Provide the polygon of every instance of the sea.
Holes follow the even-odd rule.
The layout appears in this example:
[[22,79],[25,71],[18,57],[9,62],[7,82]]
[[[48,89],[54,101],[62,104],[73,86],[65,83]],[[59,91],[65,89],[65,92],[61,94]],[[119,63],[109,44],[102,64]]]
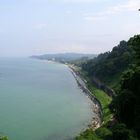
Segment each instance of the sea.
[[0,136],[7,136],[11,140],[71,140],[78,135],[87,128],[91,121],[94,115],[92,108],[92,103],[90,99],[85,95],[78,85],[70,70],[66,65],[58,63],[28,58],[0,58]]

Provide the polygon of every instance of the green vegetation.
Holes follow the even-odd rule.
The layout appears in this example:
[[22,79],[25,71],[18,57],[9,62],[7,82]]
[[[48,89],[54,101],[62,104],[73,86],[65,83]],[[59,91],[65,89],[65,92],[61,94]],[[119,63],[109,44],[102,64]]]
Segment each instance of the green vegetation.
[[128,68],[130,63],[132,62],[132,56],[133,52],[131,47],[128,46],[128,42],[124,41],[121,41],[119,45],[113,48],[111,52],[107,52],[99,55],[99,56],[94,59],[92,59],[86,62],[81,64],[82,69],[87,72],[89,78],[92,78],[93,76],[97,78],[102,82],[114,89],[116,89],[121,79],[121,76],[122,72]]
[[0,140],[8,140],[8,138],[6,137],[1,137],[0,135]]
[[[116,47],[114,47],[112,51],[100,55],[96,58],[92,60],[89,60],[80,64],[81,68],[90,80],[87,80],[90,90],[94,93],[101,103],[103,108],[103,117],[104,122],[101,127],[94,131],[89,129],[82,133],[75,140],[136,140],[140,139],[140,83],[139,85],[140,79],[140,35],[137,35],[133,37],[127,42],[125,41],[120,42],[120,44]],[[117,92],[117,96],[111,101],[104,93],[94,87],[92,83],[92,78],[95,77],[101,81],[113,88]],[[114,116],[112,118],[111,115],[113,112]],[[109,107],[111,110],[110,112]]]
[[134,49],[133,63],[130,68],[126,71],[125,72],[122,77],[120,90],[119,91],[119,95],[113,100],[112,105],[113,110],[117,117],[119,121],[120,122],[125,123],[127,127],[134,130],[139,138],[140,138],[140,83],[139,85],[140,79],[140,35],[136,35],[138,36],[135,36],[128,41],[129,46]]
[[109,120],[112,118],[112,114],[109,108],[109,106],[112,100],[112,98],[110,97],[103,91],[94,87],[93,85],[91,88],[90,88],[92,92],[93,92],[96,97],[100,102],[102,106],[103,112],[103,120],[105,125],[108,121]]
[[99,89],[98,89],[94,86],[93,86],[91,82],[88,78],[88,76],[87,78],[83,72],[82,74],[86,80],[87,81],[88,81],[87,85],[90,90],[96,97],[100,102],[102,106],[103,112],[103,126],[97,129],[96,131],[92,130],[93,129],[88,129],[84,132],[79,135],[81,136],[77,136],[76,139],[77,140],[102,140],[102,138],[105,138],[106,136],[106,138],[113,133],[108,129],[105,127],[104,126],[106,126],[108,122],[112,117],[112,113],[109,108],[109,106],[112,100],[112,98],[108,96],[105,92]]
[[109,108],[109,106],[112,100],[113,99],[109,96],[102,90],[98,88],[97,88],[93,85],[91,80],[84,71],[81,71],[83,70],[79,68],[81,67],[75,66],[74,67],[75,71],[77,71],[83,78],[84,79],[87,81],[87,86],[88,88],[91,92],[100,102],[102,106],[103,112],[103,120],[105,125],[112,116],[112,113]]
[[84,132],[79,135],[81,136],[76,137],[76,140],[111,140],[112,135],[112,131],[105,127],[101,127],[96,130],[94,132],[92,129],[88,129]]
[[[88,80],[88,84],[87,85],[90,90],[96,97],[100,102],[102,106],[103,112],[103,123],[102,127],[99,128],[95,131],[91,129],[88,129],[84,132],[79,135],[81,136],[77,136],[76,139],[77,140],[103,140],[101,139],[106,137],[107,139],[108,137],[109,136],[113,133],[110,130],[105,127],[108,123],[109,121],[112,117],[113,116],[111,110],[110,112],[109,106],[112,100],[112,98],[108,96],[105,92],[99,89],[98,89],[94,86],[93,86],[88,78],[88,77],[85,76],[83,72],[82,74],[85,78],[87,82]],[[77,69],[79,70],[78,67]]]

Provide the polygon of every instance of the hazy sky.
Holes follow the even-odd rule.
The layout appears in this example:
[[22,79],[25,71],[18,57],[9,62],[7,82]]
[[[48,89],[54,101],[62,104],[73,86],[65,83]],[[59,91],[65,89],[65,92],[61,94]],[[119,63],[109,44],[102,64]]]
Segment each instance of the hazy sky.
[[138,10],[140,7],[140,0],[0,0],[0,56],[26,56],[36,54],[68,52],[91,53],[98,53],[108,51],[113,47],[118,44],[120,40],[127,39],[135,34],[140,34],[140,13]]

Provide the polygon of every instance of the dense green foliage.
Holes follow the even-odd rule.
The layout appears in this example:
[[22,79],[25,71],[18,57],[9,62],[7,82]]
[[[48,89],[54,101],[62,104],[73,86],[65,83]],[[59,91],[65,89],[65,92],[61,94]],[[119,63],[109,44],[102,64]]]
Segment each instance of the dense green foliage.
[[139,138],[140,138],[140,36],[136,36],[132,38],[131,38],[128,43],[133,49],[135,55],[133,56],[134,60],[133,61],[133,65],[123,74],[122,78],[120,92],[119,90],[119,95],[116,97],[112,103],[114,113],[115,113],[119,121],[124,123],[128,126],[127,127],[135,130]]
[[94,59],[90,60],[85,63],[84,63],[81,65],[83,70],[85,70],[87,72],[88,76],[92,78],[93,76],[96,77],[103,82],[109,85],[115,86],[119,83],[120,79],[120,76],[123,71],[129,67],[129,65],[132,61],[132,53],[133,53],[130,47],[128,47],[128,42],[124,41],[121,41],[119,45],[113,48],[111,52],[107,52],[99,55],[99,56]]
[[137,138],[135,136],[134,132],[131,130],[127,128],[125,124],[117,123],[119,124],[117,124],[111,129],[112,133],[112,136],[109,138],[112,140],[137,140]]
[[92,77],[97,77],[102,82],[104,82],[109,85],[114,85],[114,80],[116,83],[116,90],[118,94],[113,100],[110,106],[111,109],[114,114],[115,119],[113,120],[108,121],[108,123],[95,131],[89,130],[86,131],[78,137],[77,136],[77,140],[132,140],[136,140],[140,139],[140,82],[140,35],[137,35],[131,38],[130,38],[128,42],[123,41],[116,47],[114,47],[112,51],[100,55],[95,59],[85,62],[81,65],[81,67],[92,81]]
[[101,140],[105,139],[106,140],[110,140],[108,139],[112,136],[112,132],[108,129],[104,127],[102,127],[100,128],[95,131],[91,130],[93,129],[88,129],[79,136],[75,139],[77,140]]

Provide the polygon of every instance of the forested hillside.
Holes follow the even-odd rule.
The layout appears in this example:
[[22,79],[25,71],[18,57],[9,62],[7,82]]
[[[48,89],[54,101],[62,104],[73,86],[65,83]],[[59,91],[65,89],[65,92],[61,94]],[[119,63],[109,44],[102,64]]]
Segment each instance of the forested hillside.
[[126,124],[127,127],[135,131],[136,132],[138,137],[140,138],[140,35],[137,35],[130,39],[128,42],[129,47],[134,51],[133,56],[133,62],[127,71],[126,70],[122,77],[120,90],[118,91],[119,95],[113,100],[112,105],[113,110],[119,122]]
[[82,68],[92,80],[93,76],[94,77],[98,78],[100,81],[114,88],[114,87],[118,86],[117,85],[120,81],[120,76],[124,70],[126,70],[132,62],[132,56],[133,52],[131,47],[129,45],[128,47],[128,42],[124,41],[121,41],[119,45],[113,48],[111,52],[106,52],[100,55],[94,59],[90,60],[86,62],[81,65]]
[[92,60],[85,62],[82,64],[80,64],[81,68],[87,75],[92,82],[93,77],[97,78],[102,82],[106,83],[108,85],[116,85],[113,87],[114,86],[111,87],[116,89],[117,95],[112,101],[110,105],[110,109],[111,111],[114,115],[113,119],[109,120],[107,124],[103,124],[100,128],[95,131],[91,130],[88,130],[83,133],[78,137],[77,136],[77,140],[136,140],[140,139],[140,35],[135,35],[134,37],[130,38],[127,42],[125,41],[121,41],[119,45],[113,48],[112,52],[107,52],[103,54],[101,54],[96,58]]

